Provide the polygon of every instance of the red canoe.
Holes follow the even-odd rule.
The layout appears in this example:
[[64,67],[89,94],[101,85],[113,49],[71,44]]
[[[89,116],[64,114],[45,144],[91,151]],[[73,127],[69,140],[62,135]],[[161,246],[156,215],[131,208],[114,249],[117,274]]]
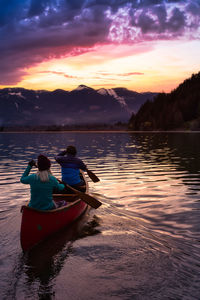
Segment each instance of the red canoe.
[[[64,195],[60,194],[58,195],[53,195],[54,201],[61,200],[65,200],[69,203],[65,206],[52,210],[45,211],[37,210],[26,205],[22,206],[21,211],[22,211],[21,232],[20,234],[21,246],[24,252],[25,251],[29,250],[34,246],[52,234],[58,231],[62,228],[68,225],[77,219],[80,215],[84,213],[88,205],[80,199],[79,200],[77,195],[67,194]],[[86,191],[89,189],[86,183]]]

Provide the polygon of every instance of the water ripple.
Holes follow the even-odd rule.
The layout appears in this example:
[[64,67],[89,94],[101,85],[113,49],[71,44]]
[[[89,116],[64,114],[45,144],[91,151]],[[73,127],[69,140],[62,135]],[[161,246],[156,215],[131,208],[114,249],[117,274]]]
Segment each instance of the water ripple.
[[[77,281],[75,266],[79,266],[79,274],[84,278],[85,272],[98,280],[102,295],[108,300],[114,295],[115,299],[123,299],[124,290],[126,294],[125,299],[132,299],[133,294],[138,299],[198,299],[200,282],[199,278],[200,270],[200,222],[200,164],[198,151],[200,142],[198,133],[194,143],[194,135],[187,134],[115,133],[65,133],[25,134],[0,134],[0,218],[2,226],[0,233],[2,247],[0,253],[0,257],[3,261],[2,269],[12,283],[12,270],[16,268],[15,261],[20,265],[21,270],[10,294],[16,294],[25,299],[27,295],[34,298],[43,292],[53,296],[53,288],[59,297],[62,288],[56,288],[51,281],[56,275],[58,287],[65,286],[67,273],[74,275],[67,279],[68,284],[80,300],[80,294],[73,287]],[[20,206],[28,200],[30,195],[29,187],[20,183],[20,178],[29,160],[36,159],[39,152],[48,155],[52,162],[52,173],[60,179],[60,167],[56,163],[54,157],[59,151],[64,149],[69,144],[75,144],[79,151],[79,155],[93,172],[101,179],[97,184],[90,181],[90,193],[104,203],[95,213],[99,234],[91,238],[85,237],[76,242],[74,252],[67,247],[57,252],[55,258],[51,257],[48,263],[51,268],[49,278],[44,270],[31,277],[24,266],[23,259],[20,263],[15,253],[21,253],[19,244],[20,212]],[[85,298],[95,299],[97,286],[93,280],[94,288],[88,287],[86,282],[82,282]],[[58,269],[63,269],[60,275],[54,271],[56,265],[56,259],[62,262]],[[2,287],[2,294],[9,293],[6,278]],[[45,273],[47,281],[45,285],[41,283]],[[29,288],[30,278],[33,282],[32,287],[32,293]],[[66,250],[69,255],[68,264],[63,263],[67,259]]]

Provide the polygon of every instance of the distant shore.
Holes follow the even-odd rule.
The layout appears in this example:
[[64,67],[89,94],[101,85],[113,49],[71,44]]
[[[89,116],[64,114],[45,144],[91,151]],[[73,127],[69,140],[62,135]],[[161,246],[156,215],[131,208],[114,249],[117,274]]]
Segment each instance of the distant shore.
[[123,131],[128,131],[128,124],[118,123],[120,124],[110,125],[105,124],[101,125],[84,125],[64,126],[51,125],[47,126],[46,125],[38,126],[1,126],[0,128],[0,132],[47,132],[45,133],[52,132],[81,132],[85,131],[89,132],[108,131],[114,131],[118,132]]
[[82,125],[64,126],[53,125],[31,126],[0,126],[0,133],[61,133],[74,132],[85,133],[83,132],[92,133],[114,132],[123,133],[199,133],[200,129],[198,130],[189,130],[178,128],[179,129],[169,130],[134,130],[130,128],[129,128],[128,124],[119,122],[119,123],[111,125],[109,124]]
[[0,133],[6,134],[7,133],[17,133],[21,134],[26,133],[36,134],[41,133],[47,134],[48,133],[73,133],[125,133],[146,134],[150,134],[155,133],[153,134],[166,133],[191,133],[189,134],[196,133],[200,133],[200,130],[193,131],[189,130],[168,130],[164,131],[164,130],[151,131],[147,131],[141,130],[142,131],[137,130],[121,129],[105,129],[107,130],[93,129],[89,130],[85,129],[81,130],[76,129],[66,130],[20,130],[14,129],[16,130],[8,130],[0,131]]

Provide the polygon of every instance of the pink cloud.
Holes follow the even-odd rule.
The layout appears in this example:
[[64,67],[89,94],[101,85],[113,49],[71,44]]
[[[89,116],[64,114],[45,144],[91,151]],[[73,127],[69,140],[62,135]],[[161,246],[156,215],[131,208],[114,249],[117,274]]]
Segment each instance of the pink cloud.
[[[125,44],[136,45],[142,41],[152,41],[178,39],[184,36],[190,39],[199,39],[200,11],[200,5],[199,0],[188,1],[184,0],[179,0],[167,1],[162,0],[132,1],[128,0],[120,1],[114,1],[110,0],[98,1],[75,0],[73,1],[49,0],[33,1],[25,0],[21,1],[15,0],[2,2],[0,14],[0,33],[1,37],[0,52],[0,84],[13,84],[19,82],[26,74],[26,69],[30,67],[53,58],[61,58],[69,56],[74,56],[93,51],[97,45],[114,44]],[[118,55],[113,52],[110,56]],[[133,75],[144,75],[136,73]],[[122,76],[132,76],[131,75],[120,75]]]
[[118,74],[120,76],[131,76],[140,75],[144,75],[144,73],[138,72],[132,72],[128,73]]
[[103,72],[99,72],[97,73],[103,76],[124,76],[124,77],[128,76],[143,75],[145,74],[141,72],[136,72],[122,73],[111,73]]
[[59,75],[63,76],[67,78],[73,78],[71,79],[75,78],[79,78],[76,76],[67,75],[66,73],[59,71],[42,71],[39,73],[42,73],[49,74],[47,73],[52,74]]

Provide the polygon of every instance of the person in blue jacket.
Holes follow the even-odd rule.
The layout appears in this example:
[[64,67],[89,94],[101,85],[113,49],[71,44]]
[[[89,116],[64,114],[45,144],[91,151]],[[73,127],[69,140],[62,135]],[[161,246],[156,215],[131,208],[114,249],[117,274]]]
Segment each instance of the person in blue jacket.
[[[30,201],[28,205],[33,208],[41,210],[49,210],[57,208],[57,205],[53,201],[53,190],[56,189],[59,191],[63,190],[65,187],[64,185],[59,183],[56,178],[52,175],[50,170],[51,162],[47,157],[43,155],[39,155],[37,161],[37,165],[34,160],[30,161],[20,180],[24,184],[30,184],[31,196]],[[37,166],[38,168],[38,173],[29,175],[30,172],[33,166]]]
[[85,182],[81,179],[80,174],[80,170],[87,171],[87,167],[86,166],[80,158],[76,157],[77,151],[75,147],[75,146],[70,145],[65,150],[60,153],[55,157],[56,161],[60,164],[61,168],[62,176],[62,181],[73,187],[77,189],[81,189],[85,184]]

